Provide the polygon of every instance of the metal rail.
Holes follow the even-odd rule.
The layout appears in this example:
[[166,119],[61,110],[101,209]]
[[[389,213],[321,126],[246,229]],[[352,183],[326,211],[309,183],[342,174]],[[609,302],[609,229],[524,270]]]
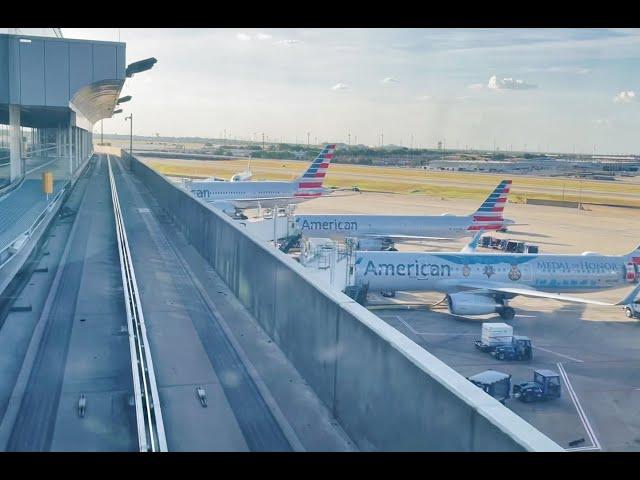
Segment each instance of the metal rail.
[[155,375],[145,325],[133,264],[119,202],[117,190],[112,170],[110,158],[107,154],[107,160],[118,246],[124,291],[132,368],[137,427],[139,448],[141,452],[164,452],[168,451]]
[[61,189],[45,207],[27,230],[17,236],[16,238],[0,249],[0,269],[2,269],[16,254],[20,252],[22,248],[33,235],[45,218],[53,209],[55,205],[62,197],[67,187],[66,186]]

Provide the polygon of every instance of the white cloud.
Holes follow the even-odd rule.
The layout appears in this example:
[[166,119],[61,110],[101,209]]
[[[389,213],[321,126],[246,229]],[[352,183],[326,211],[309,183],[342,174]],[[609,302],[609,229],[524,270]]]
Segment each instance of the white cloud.
[[489,80],[487,87],[494,90],[502,90],[506,89],[517,90],[533,89],[537,88],[537,85],[527,83],[520,79],[514,79],[510,77],[506,77],[499,80],[495,74]]
[[396,79],[391,77],[387,77],[382,80],[382,83],[387,84],[396,84],[400,82]]
[[348,85],[347,85],[343,83],[338,83],[332,87],[332,90],[337,91],[342,90],[346,90],[349,88]]
[[594,119],[594,124],[599,127],[610,127],[613,125],[614,121],[613,119],[596,119],[595,121]]
[[629,103],[635,100],[635,92],[633,91],[620,91],[612,100],[616,103]]
[[473,90],[479,90],[484,88],[484,84],[480,83],[473,83],[475,84],[471,84],[466,88]]
[[258,33],[254,35],[252,35],[245,33],[239,33],[235,36],[240,40],[245,41],[249,41],[253,39],[260,40],[267,40],[272,38],[272,35],[264,33]]
[[522,71],[531,72],[559,73],[573,74],[580,75],[585,75],[591,73],[591,69],[582,67],[566,66],[551,66],[549,67],[532,67],[526,68]]
[[295,39],[286,39],[279,42],[279,43],[287,45],[294,45],[300,43],[299,40]]

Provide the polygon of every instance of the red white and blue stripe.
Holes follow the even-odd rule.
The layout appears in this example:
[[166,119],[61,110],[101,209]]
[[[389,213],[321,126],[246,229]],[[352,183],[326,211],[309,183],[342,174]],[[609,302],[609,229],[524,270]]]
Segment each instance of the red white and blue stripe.
[[299,197],[317,197],[322,195],[323,191],[322,185],[331,161],[334,155],[335,149],[335,144],[326,145],[320,153],[314,160],[309,167],[298,180],[298,189],[294,196]]
[[504,223],[503,212],[511,186],[513,180],[502,180],[498,186],[494,190],[481,205],[473,215],[472,225],[469,226],[467,230],[471,231],[476,230],[498,230],[502,228]]

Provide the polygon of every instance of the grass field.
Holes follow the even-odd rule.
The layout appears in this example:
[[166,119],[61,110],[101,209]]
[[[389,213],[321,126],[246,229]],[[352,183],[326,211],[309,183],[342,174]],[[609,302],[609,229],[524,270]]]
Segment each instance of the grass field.
[[[378,167],[332,164],[325,182],[326,187],[349,188],[356,185],[363,191],[374,191],[405,194],[425,195],[443,198],[457,198],[480,199],[485,197],[493,186],[506,177],[505,174],[482,174],[463,172],[425,171],[403,168]],[[549,200],[563,200],[575,202],[605,204],[640,207],[640,184],[616,182],[581,181],[574,179],[536,177],[512,175],[513,184],[510,201],[520,203],[529,198]],[[246,169],[248,160],[214,161],[184,160],[163,160],[142,158],[144,162],[164,175],[194,178],[218,177],[229,179],[233,174]],[[274,160],[252,160],[251,165],[255,180],[293,180],[308,167],[308,162]]]

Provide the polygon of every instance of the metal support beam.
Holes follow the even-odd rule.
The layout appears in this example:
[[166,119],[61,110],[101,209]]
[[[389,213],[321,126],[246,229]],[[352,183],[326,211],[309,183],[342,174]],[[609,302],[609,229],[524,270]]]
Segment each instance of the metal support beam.
[[72,134],[73,128],[71,125],[68,127],[67,134],[68,147],[69,165],[69,173],[70,177],[72,176],[73,172],[73,155]]
[[22,174],[22,165],[21,156],[22,150],[21,146],[20,115],[20,105],[9,105],[9,110],[10,130],[9,134],[10,162],[10,181],[12,182],[19,178]]

